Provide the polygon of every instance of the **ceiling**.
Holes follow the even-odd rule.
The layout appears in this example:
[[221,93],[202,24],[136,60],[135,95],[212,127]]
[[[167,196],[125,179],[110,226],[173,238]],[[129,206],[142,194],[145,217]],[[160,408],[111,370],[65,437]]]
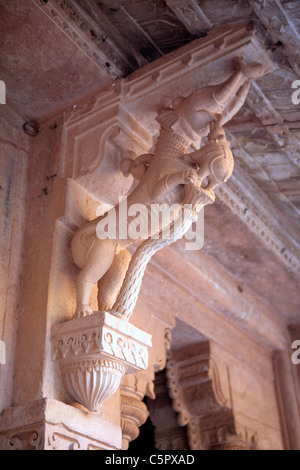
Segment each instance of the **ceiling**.
[[[101,90],[118,78],[122,77],[197,38],[205,35],[215,26],[228,22],[252,21],[279,68],[253,84],[245,105],[226,128],[231,140],[233,152],[239,165],[273,204],[282,219],[273,222],[281,225],[281,241],[284,242],[286,232],[292,240],[295,257],[300,253],[299,235],[300,223],[300,106],[292,103],[292,82],[300,78],[300,2],[283,0],[53,0],[0,1],[0,39],[2,46],[0,54],[0,78],[7,83],[7,103],[26,121],[35,121],[39,123]],[[289,295],[291,317],[297,316],[300,304],[297,288],[298,277],[285,266],[279,269],[278,258],[271,252],[266,254],[254,241],[247,227],[242,229],[240,219],[219,203],[208,210],[208,222],[217,229],[206,245],[207,253],[219,260],[223,266],[264,297],[272,288],[272,273],[278,272],[278,287],[267,300],[280,311],[285,310],[285,294]],[[224,239],[228,241],[226,251],[219,245]]]

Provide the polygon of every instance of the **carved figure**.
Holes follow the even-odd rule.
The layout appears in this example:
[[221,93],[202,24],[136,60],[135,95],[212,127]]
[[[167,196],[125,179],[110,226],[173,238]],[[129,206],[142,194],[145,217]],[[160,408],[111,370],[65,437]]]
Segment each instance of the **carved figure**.
[[[215,196],[213,190],[221,183],[227,181],[233,171],[233,158],[222,126],[235,115],[244,103],[250,86],[250,80],[264,74],[261,64],[246,65],[242,58],[236,58],[233,62],[234,72],[224,83],[203,88],[184,98],[174,99],[172,108],[163,108],[158,111],[157,121],[161,124],[161,131],[156,144],[154,154],[142,155],[133,160],[127,157],[121,162],[121,168],[125,176],[131,174],[140,182],[127,199],[127,207],[137,203],[144,205],[150,215],[151,205],[166,203],[170,205],[178,203],[179,207],[193,199],[195,191],[201,195],[201,206],[214,202]],[[81,270],[77,282],[77,308],[74,317],[80,317],[94,313],[89,305],[92,288],[98,281],[98,301],[100,310],[107,310],[111,309],[121,288],[130,260],[130,254],[126,248],[132,243],[137,241],[129,238],[123,239],[119,237],[119,226],[115,239],[98,237],[96,231],[98,223],[108,214],[105,214],[79,228],[73,238],[71,248],[74,261]],[[152,235],[150,223],[147,232],[141,236],[141,241],[151,239]],[[208,136],[208,142],[204,147],[200,148],[202,138]],[[175,240],[183,230],[173,229],[176,234],[170,243]],[[119,219],[120,205],[115,208],[117,222]],[[188,190],[193,191],[192,199]],[[197,212],[196,205],[193,211]],[[188,153],[192,147],[193,152]]]

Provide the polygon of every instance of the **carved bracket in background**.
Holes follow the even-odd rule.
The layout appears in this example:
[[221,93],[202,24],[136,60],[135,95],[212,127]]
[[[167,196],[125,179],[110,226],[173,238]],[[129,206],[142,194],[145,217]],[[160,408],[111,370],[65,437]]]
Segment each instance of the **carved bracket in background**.
[[[177,412],[177,421],[180,426],[187,426],[189,448],[193,450],[243,450],[257,448],[256,433],[243,427],[237,425],[233,411],[230,396],[230,385],[224,374],[221,379],[217,365],[211,354],[210,341],[205,341],[200,343],[170,352],[166,370],[167,384],[172,402],[173,409]],[[223,392],[224,385],[229,388],[229,396]]]

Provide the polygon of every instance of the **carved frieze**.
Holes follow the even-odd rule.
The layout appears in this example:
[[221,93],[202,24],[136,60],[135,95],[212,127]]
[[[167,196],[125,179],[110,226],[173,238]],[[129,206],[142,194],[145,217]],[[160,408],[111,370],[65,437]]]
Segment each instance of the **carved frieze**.
[[103,419],[99,415],[93,414],[86,415],[87,413],[58,401],[46,398],[14,408],[9,408],[3,412],[0,429],[0,450],[98,450],[121,449],[121,431],[119,427]]

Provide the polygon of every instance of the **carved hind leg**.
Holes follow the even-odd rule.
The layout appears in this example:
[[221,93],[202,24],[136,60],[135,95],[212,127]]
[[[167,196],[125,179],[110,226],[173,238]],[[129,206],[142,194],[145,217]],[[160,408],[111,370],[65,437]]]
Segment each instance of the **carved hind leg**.
[[98,306],[99,310],[110,310],[115,302],[123,282],[131,257],[131,256],[128,250],[125,249],[120,251],[116,254],[114,258],[111,266],[103,277],[102,277],[98,283]]
[[88,254],[84,265],[77,278],[77,307],[74,316],[76,318],[92,314],[93,312],[89,304],[93,287],[104,275],[110,267],[113,261],[115,249],[114,243],[110,239],[100,240],[95,235],[92,246]]

